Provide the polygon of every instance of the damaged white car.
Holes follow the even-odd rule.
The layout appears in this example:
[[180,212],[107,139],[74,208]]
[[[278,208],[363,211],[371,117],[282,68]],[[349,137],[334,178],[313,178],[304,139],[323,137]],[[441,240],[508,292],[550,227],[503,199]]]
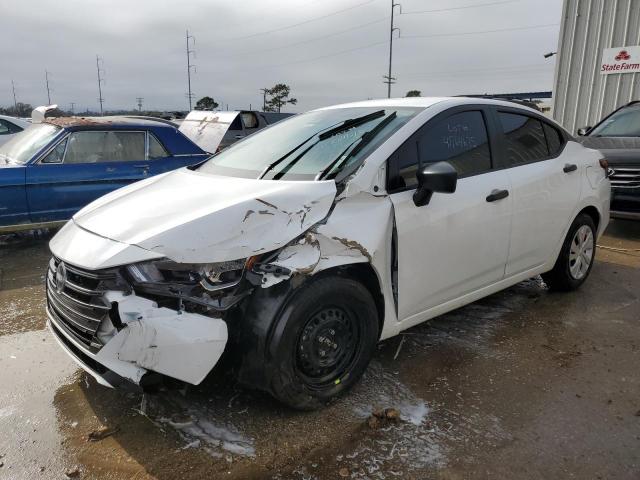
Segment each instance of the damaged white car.
[[594,260],[596,240],[608,224],[610,187],[602,155],[575,142],[565,130],[533,110],[505,102],[467,98],[408,98],[355,103],[316,110],[287,119],[230,147],[202,164],[150,178],[110,193],[82,209],[50,242],[52,257],[47,277],[47,311],[51,330],[63,348],[101,383],[112,387],[124,380],[146,387],[165,375],[194,385],[203,381],[225,352],[238,357],[232,362],[241,383],[267,391],[287,404],[300,409],[316,408],[353,386],[365,370],[379,340],[541,273],[551,289],[575,289],[587,278]]

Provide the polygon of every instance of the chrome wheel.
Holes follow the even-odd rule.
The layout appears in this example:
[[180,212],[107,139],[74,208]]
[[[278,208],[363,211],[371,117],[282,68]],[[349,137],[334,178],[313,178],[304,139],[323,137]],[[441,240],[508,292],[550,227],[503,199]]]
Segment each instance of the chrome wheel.
[[575,233],[570,245],[569,260],[569,270],[572,277],[576,280],[580,280],[586,275],[588,271],[594,256],[594,238],[592,230],[589,225],[582,225]]

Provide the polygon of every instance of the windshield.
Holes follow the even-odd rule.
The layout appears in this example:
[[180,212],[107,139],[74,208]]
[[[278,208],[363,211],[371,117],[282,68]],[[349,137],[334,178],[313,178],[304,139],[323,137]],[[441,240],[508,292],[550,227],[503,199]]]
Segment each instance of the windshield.
[[325,178],[334,178],[340,172],[358,165],[374,150],[424,108],[420,107],[356,107],[313,111],[295,116],[280,122],[237,143],[213,157],[199,168],[200,172],[236,177],[293,180],[311,180]]
[[45,146],[60,132],[61,128],[50,124],[42,123],[32,125],[21,132],[16,134],[8,141],[0,146],[0,161],[3,160],[8,163],[14,163],[23,164],[27,162],[41,149]]
[[612,115],[597,126],[589,134],[589,136],[610,137],[640,137],[640,106],[631,106],[620,110]]

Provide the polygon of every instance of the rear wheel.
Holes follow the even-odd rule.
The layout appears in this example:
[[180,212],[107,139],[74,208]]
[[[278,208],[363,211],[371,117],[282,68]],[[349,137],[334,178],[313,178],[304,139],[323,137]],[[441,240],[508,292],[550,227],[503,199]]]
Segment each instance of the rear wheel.
[[586,214],[580,214],[573,222],[565,239],[559,256],[552,270],[542,275],[543,279],[552,290],[561,291],[568,291],[578,288],[587,278],[592,268],[595,256],[595,247],[596,229],[592,217]]
[[281,334],[271,349],[276,353],[275,370],[271,386],[271,393],[279,400],[294,408],[306,410],[318,408],[352,387],[364,372],[374,351],[378,336],[378,314],[373,300],[367,289],[355,280],[339,277],[326,277],[308,282],[288,304],[278,321],[275,331]]

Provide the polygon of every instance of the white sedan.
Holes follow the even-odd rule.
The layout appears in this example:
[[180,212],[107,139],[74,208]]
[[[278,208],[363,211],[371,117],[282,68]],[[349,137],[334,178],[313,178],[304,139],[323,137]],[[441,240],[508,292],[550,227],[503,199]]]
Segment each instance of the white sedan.
[[31,123],[21,119],[9,116],[0,115],[0,145],[12,138],[12,136],[22,131],[31,125]]
[[596,241],[608,224],[610,188],[607,165],[599,152],[582,147],[561,126],[531,109],[503,101],[471,98],[403,98],[338,105],[297,115],[242,140],[200,165],[149,178],[106,195],[84,208],[52,239],[47,288],[49,326],[65,351],[103,384],[113,387],[124,379],[146,387],[163,375],[194,384],[200,383],[227,350],[237,358],[233,364],[242,383],[265,390],[295,409],[317,408],[352,387],[366,369],[379,340],[389,338],[410,327],[540,274],[551,290],[577,289],[587,278],[594,262]]

